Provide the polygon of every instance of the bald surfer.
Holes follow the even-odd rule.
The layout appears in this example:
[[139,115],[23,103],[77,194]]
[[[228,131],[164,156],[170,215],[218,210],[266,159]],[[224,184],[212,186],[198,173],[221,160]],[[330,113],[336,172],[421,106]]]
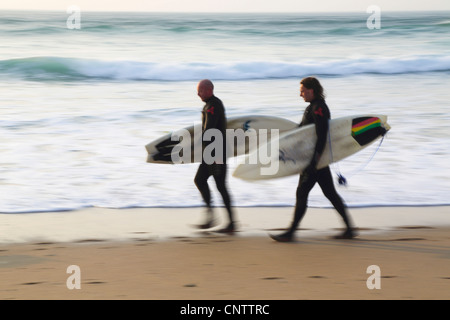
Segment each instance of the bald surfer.
[[[215,231],[221,233],[234,233],[236,228],[234,220],[233,210],[231,206],[231,199],[226,184],[227,169],[226,158],[226,125],[227,121],[224,106],[221,100],[214,95],[214,85],[210,80],[206,79],[199,82],[197,88],[198,95],[205,104],[202,111],[202,136],[207,130],[214,129],[219,131],[222,135],[222,150],[215,150],[216,153],[215,160],[212,164],[205,160],[205,155],[202,156],[202,162],[199,167],[194,180],[195,184],[200,192],[207,208],[206,217],[205,221],[195,227],[202,229],[208,229],[214,227],[217,223],[211,203],[211,193],[207,181],[209,177],[213,176],[218,190],[221,195],[228,214],[229,223],[223,228]],[[204,151],[207,146],[214,141],[206,141],[202,138],[202,150]]]

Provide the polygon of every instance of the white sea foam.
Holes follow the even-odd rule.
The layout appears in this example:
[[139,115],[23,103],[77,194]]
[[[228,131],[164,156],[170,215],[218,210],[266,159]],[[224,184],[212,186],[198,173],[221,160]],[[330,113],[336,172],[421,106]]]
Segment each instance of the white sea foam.
[[369,58],[353,58],[342,60],[333,60],[329,59],[324,61],[302,60],[298,62],[264,61],[220,62],[221,63],[181,62],[168,63],[162,62],[121,61],[109,61],[75,58],[47,57],[37,57],[7,60],[0,61],[0,74],[35,79],[60,80],[81,80],[86,79],[109,80],[140,80],[163,81],[177,81],[196,80],[204,78],[219,80],[281,79],[306,76],[312,74],[324,76],[346,76],[358,74],[401,74],[431,72],[450,72],[450,55],[426,56],[416,56]]

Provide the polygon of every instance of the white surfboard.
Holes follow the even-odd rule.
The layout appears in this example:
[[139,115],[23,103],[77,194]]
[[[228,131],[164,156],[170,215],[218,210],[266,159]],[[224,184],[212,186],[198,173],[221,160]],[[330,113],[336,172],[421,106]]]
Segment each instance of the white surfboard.
[[[180,130],[178,132],[187,132],[190,136],[188,139],[180,141],[173,141],[173,136],[177,135],[177,131],[165,135],[151,142],[145,146],[148,154],[147,162],[152,163],[174,164],[173,157],[174,148],[177,147],[177,149],[184,148],[192,150],[190,163],[202,161],[195,157],[195,146],[201,146],[202,132],[200,123]],[[243,133],[254,133],[258,136],[261,129],[267,129],[267,141],[270,141],[270,134],[272,129],[278,129],[280,135],[286,132],[297,128],[298,124],[290,120],[278,117],[266,116],[252,116],[247,116],[232,117],[227,119],[227,130],[230,129],[236,130],[241,128]],[[247,140],[239,141],[234,138],[234,154],[229,156],[235,156],[247,154],[256,148]],[[189,163],[188,161],[184,163]]]
[[[280,136],[278,141],[269,141],[268,145],[275,143],[279,144],[278,152],[268,155],[270,159],[269,164],[261,164],[260,160],[255,163],[254,159],[257,159],[257,149],[245,156],[241,164],[236,167],[233,176],[244,180],[257,180],[278,178],[301,173],[310,163],[313,155],[317,138],[314,124],[310,124],[291,131]],[[323,168],[334,162],[341,160],[363,149],[384,135],[391,128],[387,123],[387,116],[383,115],[359,115],[333,119],[330,120],[329,133],[326,146],[317,167],[318,169]],[[265,150],[272,150],[270,146]]]

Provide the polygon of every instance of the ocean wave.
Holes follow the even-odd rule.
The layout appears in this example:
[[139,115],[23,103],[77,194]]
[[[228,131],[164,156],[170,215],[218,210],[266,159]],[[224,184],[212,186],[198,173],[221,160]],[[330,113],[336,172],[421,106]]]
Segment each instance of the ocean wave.
[[320,61],[306,60],[299,62],[263,61],[223,62],[217,63],[183,62],[169,63],[133,61],[108,61],[89,59],[54,57],[34,57],[4,60],[0,60],[0,76],[10,76],[32,80],[60,80],[71,81],[91,79],[118,80],[178,81],[184,81],[208,78],[219,80],[282,79],[309,75],[328,76],[348,76],[358,74],[401,74],[431,72],[450,72],[450,56],[413,56],[397,58],[355,58]]
[[435,23],[435,25],[447,27],[448,26],[450,26],[450,20],[443,20],[445,21],[440,21]]

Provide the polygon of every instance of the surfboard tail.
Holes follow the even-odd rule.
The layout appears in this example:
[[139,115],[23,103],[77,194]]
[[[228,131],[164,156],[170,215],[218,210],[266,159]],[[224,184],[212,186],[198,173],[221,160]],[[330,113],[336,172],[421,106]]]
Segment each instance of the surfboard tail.
[[387,117],[379,116],[358,117],[352,120],[351,136],[357,141],[360,146],[364,146],[372,142],[382,135],[383,137],[390,128],[390,127],[387,123]]

